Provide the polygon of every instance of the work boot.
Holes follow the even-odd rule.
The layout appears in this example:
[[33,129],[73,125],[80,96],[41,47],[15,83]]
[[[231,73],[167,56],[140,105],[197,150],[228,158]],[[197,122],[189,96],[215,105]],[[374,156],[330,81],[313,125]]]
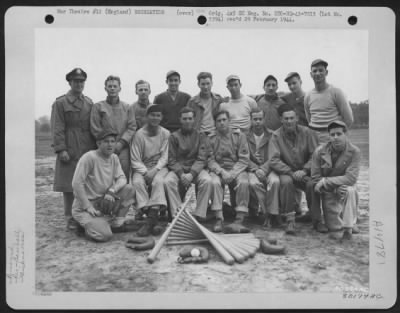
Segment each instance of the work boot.
[[77,231],[78,229],[79,224],[72,216],[68,216],[70,217],[67,217],[66,226],[68,230],[73,231]]
[[143,237],[151,235],[151,234],[153,231],[154,226],[158,223],[158,211],[159,211],[157,207],[151,207],[148,212],[148,216],[145,224],[141,227],[137,233],[137,235]]
[[271,217],[272,219],[271,223],[272,227],[277,228],[282,228],[283,226],[282,218],[280,214],[276,215],[272,215]]
[[352,230],[352,234],[359,234],[360,232],[360,230],[358,226],[357,225],[353,225]]
[[340,240],[341,238],[341,231],[339,230],[334,230],[329,232],[329,236],[327,236],[331,239],[336,240]]
[[291,235],[295,235],[295,213],[293,212],[294,213],[289,213],[287,216],[287,225],[285,231],[286,234]]
[[265,254],[284,254],[285,252],[285,247],[280,245],[275,245],[270,243],[266,240],[261,240],[261,244],[260,245],[261,251]]
[[271,224],[271,220],[272,216],[269,214],[267,212],[265,218],[263,225],[264,228],[269,229],[273,226]]
[[222,232],[223,228],[223,220],[218,218],[217,217],[216,221],[213,226],[212,229],[213,232]]
[[296,213],[295,221],[297,222],[304,223],[311,223],[312,221],[311,214],[308,212],[304,214],[300,214],[298,217]]
[[249,229],[243,225],[243,222],[246,215],[246,213],[242,212],[237,212],[236,217],[233,223],[230,224],[225,227],[224,228],[224,233],[249,233],[250,231],[250,229]]
[[323,233],[327,233],[329,231],[326,225],[321,222],[322,221],[318,221],[314,223],[313,228],[318,232]]
[[344,228],[344,231],[342,236],[342,240],[351,240],[352,238],[352,228]]

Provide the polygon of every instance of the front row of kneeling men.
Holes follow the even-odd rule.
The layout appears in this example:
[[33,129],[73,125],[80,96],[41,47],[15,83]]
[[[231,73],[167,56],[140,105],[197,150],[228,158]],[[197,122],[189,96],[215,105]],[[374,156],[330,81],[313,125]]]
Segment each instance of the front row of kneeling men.
[[[330,123],[328,127],[330,138],[328,143],[317,146],[317,139],[313,130],[297,124],[297,115],[293,106],[286,104],[280,106],[279,110],[282,126],[274,132],[264,129],[264,112],[257,108],[251,111],[251,130],[247,133],[231,128],[229,112],[222,110],[215,114],[216,134],[209,137],[194,129],[195,113],[190,107],[183,108],[180,113],[181,128],[171,134],[159,125],[162,118],[162,106],[155,104],[147,108],[147,124],[137,132],[131,144],[131,176],[129,185],[117,157],[114,153],[116,133],[112,130],[104,131],[96,137],[98,150],[87,152],[79,161],[75,171],[72,184],[76,200],[72,215],[85,230],[88,236],[99,241],[105,241],[124,226],[125,216],[133,203],[138,211],[146,214],[146,221],[137,233],[142,236],[150,235],[157,222],[161,211],[169,210],[171,217],[176,214],[191,184],[195,184],[197,202],[193,215],[201,222],[205,221],[209,208],[215,220],[211,230],[215,232],[223,231],[237,233],[249,231],[242,223],[248,214],[256,215],[259,207],[267,227],[274,220],[280,220],[280,216],[286,216],[286,233],[295,235],[295,210],[298,201],[296,195],[299,189],[304,190],[314,228],[320,232],[334,232],[344,229],[342,237],[350,240],[357,217],[358,197],[355,185],[359,174],[360,152],[347,138],[347,127],[341,120]],[[236,219],[230,224],[224,226],[223,201],[225,184],[229,187],[232,205],[236,212]],[[95,207],[102,197],[119,209],[116,216],[106,215]]]

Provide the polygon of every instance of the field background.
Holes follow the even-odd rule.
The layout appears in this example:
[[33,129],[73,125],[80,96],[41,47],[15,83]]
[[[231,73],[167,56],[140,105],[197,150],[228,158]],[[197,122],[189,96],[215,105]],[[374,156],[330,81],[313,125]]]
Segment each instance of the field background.
[[[52,191],[55,161],[55,156],[51,148],[50,134],[46,132],[37,132],[36,137],[36,279],[36,287],[38,291],[54,292],[59,291],[135,291],[182,292],[338,292],[346,288],[367,288],[369,284],[369,140],[368,129],[355,129],[350,131],[350,139],[362,150],[362,161],[358,187],[360,198],[359,225],[361,233],[353,236],[353,241],[342,243],[328,238],[327,234],[320,234],[312,230],[310,225],[297,223],[298,232],[296,236],[285,236],[283,229],[273,229],[267,233],[278,239],[279,243],[287,246],[287,254],[279,256],[267,255],[258,252],[253,259],[247,260],[244,264],[226,265],[209,244],[210,258],[208,264],[179,264],[176,260],[181,246],[171,246],[163,247],[156,262],[150,266],[145,260],[149,252],[137,252],[124,247],[125,242],[133,233],[115,234],[109,243],[95,243],[66,230],[63,214],[62,194]],[[267,232],[259,224],[248,224],[258,238],[263,238]],[[189,205],[193,208],[195,202],[191,201]]]

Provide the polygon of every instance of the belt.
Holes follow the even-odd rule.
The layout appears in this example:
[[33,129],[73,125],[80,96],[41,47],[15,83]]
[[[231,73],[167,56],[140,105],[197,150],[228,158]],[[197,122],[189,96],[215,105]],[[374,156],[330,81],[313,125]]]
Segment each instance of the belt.
[[328,130],[327,127],[314,127],[310,125],[308,127],[313,130],[316,131],[324,132]]

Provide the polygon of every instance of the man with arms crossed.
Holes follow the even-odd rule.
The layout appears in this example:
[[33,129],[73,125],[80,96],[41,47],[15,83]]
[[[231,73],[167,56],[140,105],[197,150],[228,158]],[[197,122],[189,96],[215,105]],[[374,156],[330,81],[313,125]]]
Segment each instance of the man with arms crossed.
[[212,74],[208,72],[202,72],[197,75],[198,85],[200,89],[200,93],[189,100],[187,106],[192,108],[195,112],[195,121],[194,128],[202,133],[206,134],[208,136],[215,134],[215,122],[213,117],[220,109],[220,105],[223,101],[223,99],[220,95],[216,94],[211,91],[213,84],[212,78]]
[[[317,194],[322,200],[322,208],[326,225],[330,231],[335,232],[344,229],[343,235],[342,239],[351,239],[353,230],[359,232],[355,225],[357,219],[358,199],[356,184],[358,178],[360,166],[360,149],[352,144],[347,137],[347,125],[343,122],[339,120],[329,123],[328,130],[330,138],[329,142],[318,147],[313,155],[311,171],[312,179],[315,184],[315,190]],[[313,219],[315,223],[321,223],[321,209],[318,202],[314,207],[312,213]]]
[[112,128],[118,133],[117,142],[114,149],[114,153],[118,155],[122,168],[127,179],[129,180],[130,162],[130,154],[129,145],[136,131],[136,124],[133,107],[120,100],[119,95],[121,88],[121,82],[119,77],[110,75],[105,79],[105,89],[108,95],[106,100],[94,104],[91,113],[91,132],[96,137],[106,129]]
[[135,91],[138,96],[138,100],[137,101],[133,103],[133,109],[136,121],[137,130],[144,126],[146,122],[146,117],[147,109],[151,104],[149,100],[149,96],[151,92],[150,85],[147,81],[141,80],[139,80],[135,85]]
[[279,215],[279,176],[271,170],[268,155],[268,147],[271,136],[271,132],[264,128],[264,111],[259,108],[251,110],[251,128],[247,136],[250,154],[250,160],[248,170],[250,190],[250,208],[254,202],[254,204],[259,204],[265,217],[265,226],[270,227],[271,225],[271,220]]
[[213,229],[214,233],[223,231],[223,219],[222,205],[225,183],[229,186],[231,195],[234,195],[236,216],[234,223],[227,225],[224,229],[225,232],[241,233],[250,231],[243,224],[244,219],[248,212],[249,194],[248,173],[246,172],[249,162],[249,152],[245,134],[238,130],[231,130],[229,123],[230,116],[228,111],[221,110],[215,116],[217,134],[210,138],[209,152],[210,154],[208,164],[210,170],[213,187],[212,205],[211,208],[215,213],[217,219]]
[[312,61],[310,74],[316,87],[305,95],[304,104],[306,116],[309,123],[309,127],[315,131],[318,137],[319,144],[329,142],[329,136],[326,128],[332,121],[340,120],[344,122],[348,128],[353,122],[353,114],[351,108],[342,91],[342,90],[327,83],[326,78],[328,74],[327,68],[328,64],[326,61],[319,59]]
[[153,104],[147,108],[147,122],[136,134],[132,142],[131,149],[131,163],[133,175],[131,181],[136,190],[136,208],[146,213],[147,217],[146,223],[140,228],[137,234],[140,236],[146,236],[150,235],[157,224],[160,210],[166,208],[167,204],[164,188],[163,181],[168,172],[166,167],[168,159],[168,145],[169,131],[159,125],[162,119],[162,109],[161,105]]
[[97,135],[97,141],[98,149],[87,152],[81,158],[78,163],[73,177],[72,184],[73,190],[75,197],[74,207],[72,213],[74,218],[85,230],[86,235],[90,238],[96,241],[103,242],[110,240],[113,232],[117,232],[124,231],[124,225],[125,217],[134,199],[134,190],[132,186],[128,184],[120,164],[119,158],[113,153],[116,145],[116,140],[118,133],[113,130],[104,130]]
[[310,129],[297,124],[298,117],[293,106],[286,104],[282,104],[279,108],[279,114],[281,117],[282,126],[273,133],[269,145],[270,167],[279,175],[280,181],[280,200],[282,212],[286,215],[288,224],[287,223],[286,234],[295,234],[295,202],[296,187],[306,192],[308,207],[312,208],[313,192],[313,184],[310,176],[312,155],[317,145],[315,136]]
[[229,101],[221,104],[221,110],[228,111],[230,116],[230,120],[229,124],[232,129],[238,129],[244,132],[248,132],[250,128],[250,114],[251,110],[257,108],[257,104],[254,99],[241,93],[241,87],[242,85],[239,76],[235,75],[229,75],[226,80],[227,84],[227,88],[231,95]]
[[169,136],[168,163],[168,167],[170,170],[164,181],[164,186],[169,202],[170,211],[173,216],[177,213],[177,209],[181,207],[184,196],[193,182],[197,188],[197,203],[194,215],[199,221],[204,221],[206,217],[208,203],[212,189],[211,178],[205,169],[207,162],[208,155],[207,136],[194,129],[195,117],[195,111],[188,107],[184,107],[180,113],[181,128]]
[[265,115],[265,127],[273,131],[282,126],[280,117],[278,113],[278,109],[284,102],[279,96],[277,92],[278,88],[278,82],[276,78],[272,75],[268,75],[264,81],[263,87],[265,94],[261,97],[257,97],[257,103],[260,108],[264,111]]
[[296,110],[299,119],[298,124],[304,126],[308,126],[308,122],[305,114],[304,105],[304,99],[305,93],[302,89],[302,81],[299,74],[296,72],[291,72],[286,76],[285,81],[288,85],[288,87],[291,92],[283,96],[282,95],[282,100],[287,103],[293,106]]
[[186,106],[190,98],[191,98],[189,94],[179,91],[179,86],[181,82],[180,74],[176,71],[172,70],[167,73],[166,78],[166,82],[168,86],[168,90],[156,96],[154,100],[154,104],[161,104],[162,106],[163,119],[160,125],[168,130],[172,133],[180,128],[179,115],[180,110],[185,106]]

